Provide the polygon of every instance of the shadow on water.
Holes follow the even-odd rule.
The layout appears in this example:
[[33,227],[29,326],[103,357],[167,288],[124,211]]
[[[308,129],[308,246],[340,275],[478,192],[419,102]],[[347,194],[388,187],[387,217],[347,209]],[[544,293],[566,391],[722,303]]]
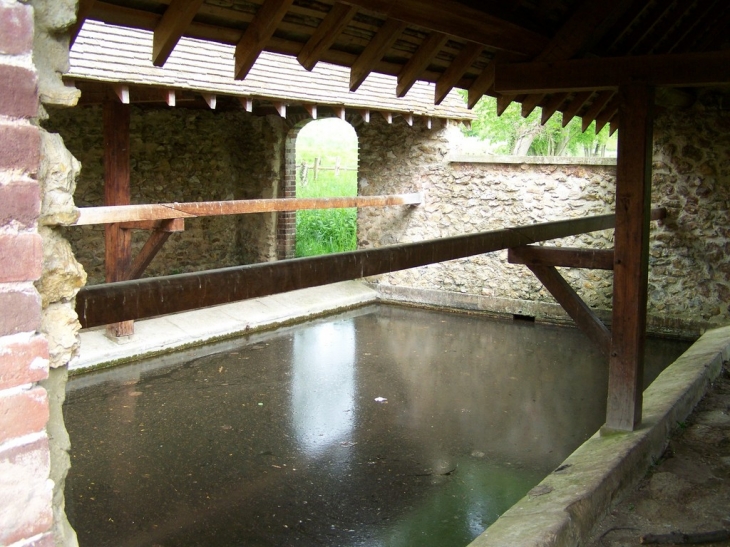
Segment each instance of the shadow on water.
[[[413,546],[465,546],[601,426],[605,412],[607,362],[577,330],[522,322],[497,322],[478,317],[375,305],[323,320],[98,373],[76,377],[69,382],[65,413],[72,442],[72,468],[66,484],[67,512],[83,546]],[[650,340],[647,353],[646,384],[687,348],[687,343]]]

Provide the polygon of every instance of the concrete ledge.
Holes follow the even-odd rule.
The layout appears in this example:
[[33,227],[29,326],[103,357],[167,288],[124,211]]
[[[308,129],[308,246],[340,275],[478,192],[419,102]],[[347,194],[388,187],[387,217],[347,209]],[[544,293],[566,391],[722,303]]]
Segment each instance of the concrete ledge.
[[559,467],[471,543],[469,547],[576,547],[587,539],[592,529],[620,497],[632,490],[665,449],[669,433],[678,423],[686,418],[705,393],[709,384],[720,372],[723,361],[728,359],[730,352],[730,326],[706,333],[686,352],[663,372],[644,392],[644,418],[640,429],[629,433],[597,433],[580,447]]
[[303,321],[322,315],[375,302],[377,298],[377,292],[359,280],[339,283],[197,310],[154,318],[135,322],[135,333],[130,340],[120,343],[107,337],[104,327],[85,330],[80,333],[81,343],[80,355],[69,364],[69,371],[79,371],[107,367],[241,335],[259,330],[274,328],[289,323]]

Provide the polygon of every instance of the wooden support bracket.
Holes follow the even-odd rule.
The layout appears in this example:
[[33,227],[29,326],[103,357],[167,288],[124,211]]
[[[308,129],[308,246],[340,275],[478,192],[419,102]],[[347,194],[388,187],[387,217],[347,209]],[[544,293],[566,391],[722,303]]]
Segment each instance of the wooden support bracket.
[[508,263],[527,265],[529,267],[535,266],[546,267],[564,267],[609,270],[613,270],[614,253],[612,249],[590,249],[565,247],[531,246],[518,247],[508,251]]

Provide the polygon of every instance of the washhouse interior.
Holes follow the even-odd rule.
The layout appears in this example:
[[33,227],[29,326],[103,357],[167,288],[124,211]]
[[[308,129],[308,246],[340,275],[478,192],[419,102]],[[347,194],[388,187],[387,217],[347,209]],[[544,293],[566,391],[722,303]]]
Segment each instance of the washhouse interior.
[[[64,412],[73,444],[71,469],[66,484],[67,512],[82,547],[125,546],[280,545],[464,547],[594,433],[603,422],[608,378],[605,358],[577,329],[469,315],[372,304],[333,316],[159,358],[74,377],[69,381]],[[689,342],[649,339],[645,386],[689,346]]]

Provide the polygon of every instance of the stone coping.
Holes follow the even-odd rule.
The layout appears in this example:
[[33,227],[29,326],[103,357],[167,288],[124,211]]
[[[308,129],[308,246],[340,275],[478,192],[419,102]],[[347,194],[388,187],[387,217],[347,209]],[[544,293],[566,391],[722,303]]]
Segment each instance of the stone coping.
[[628,433],[598,432],[581,446],[554,471],[472,542],[468,547],[574,547],[584,543],[593,528],[607,513],[615,502],[635,488],[648,469],[664,453],[671,430],[688,416],[705,393],[710,383],[721,371],[722,364],[730,355],[730,327],[724,327],[706,333],[690,348],[662,373],[644,392],[643,424],[635,431]]
[[552,156],[523,156],[501,155],[471,155],[453,154],[447,158],[450,163],[470,163],[493,164],[521,164],[544,165],[583,165],[606,166],[617,166],[617,158],[608,157]]
[[69,371],[77,373],[131,362],[263,330],[269,329],[376,302],[377,292],[358,280],[338,283],[196,310],[135,321],[135,335],[121,342],[107,338],[104,327],[81,330],[80,354],[69,365]]

